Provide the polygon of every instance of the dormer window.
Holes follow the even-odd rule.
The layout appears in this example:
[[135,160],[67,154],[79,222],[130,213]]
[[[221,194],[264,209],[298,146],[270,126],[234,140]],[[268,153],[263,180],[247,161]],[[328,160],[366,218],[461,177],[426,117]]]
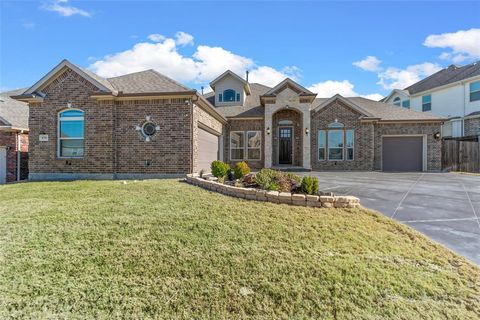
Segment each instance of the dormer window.
[[234,90],[232,89],[228,89],[223,91],[223,101],[222,98],[222,94],[219,95],[219,101],[222,102],[235,102],[235,101],[239,102],[240,100],[240,93],[238,93]]
[[393,104],[396,106],[400,106],[401,104],[401,99],[398,97],[397,97],[393,100]]

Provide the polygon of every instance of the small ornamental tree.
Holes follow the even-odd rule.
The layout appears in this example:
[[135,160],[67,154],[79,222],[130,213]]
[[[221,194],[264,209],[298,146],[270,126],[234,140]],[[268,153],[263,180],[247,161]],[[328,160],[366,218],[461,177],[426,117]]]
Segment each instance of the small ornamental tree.
[[225,181],[224,180],[225,176],[227,175],[230,169],[230,166],[227,164],[221,161],[216,160],[211,163],[211,171],[214,176],[218,178],[219,182]]
[[319,186],[318,181],[319,180],[315,177],[309,176],[304,176],[301,183],[301,187],[302,191],[306,193],[306,194],[313,195],[317,194]]
[[235,179],[240,179],[250,173],[250,169],[247,163],[245,162],[237,162],[234,168],[234,175]]

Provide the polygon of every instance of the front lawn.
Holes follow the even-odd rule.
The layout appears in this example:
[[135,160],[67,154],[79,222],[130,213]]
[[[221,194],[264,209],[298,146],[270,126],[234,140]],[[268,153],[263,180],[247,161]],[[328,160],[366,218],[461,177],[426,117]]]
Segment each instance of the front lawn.
[[409,228],[370,211],[355,209],[319,209],[253,202],[227,197],[173,180],[149,180],[124,184],[120,181],[31,183],[0,186],[0,318],[197,318],[396,319],[478,319],[480,312],[480,269]]

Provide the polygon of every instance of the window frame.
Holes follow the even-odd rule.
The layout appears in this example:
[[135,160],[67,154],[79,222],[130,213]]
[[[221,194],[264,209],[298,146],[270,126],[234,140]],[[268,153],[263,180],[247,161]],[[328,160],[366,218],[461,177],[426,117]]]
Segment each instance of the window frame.
[[[345,132],[345,161],[354,161],[355,159],[355,130],[353,129],[346,129]],[[349,132],[353,133],[352,134],[352,147],[348,147],[347,139],[348,133]],[[348,159],[348,149],[352,149],[352,159]]]
[[476,81],[469,83],[469,102],[471,102],[480,101],[480,96],[478,99],[472,100],[472,94],[475,93],[480,93],[480,86],[479,88],[479,89],[472,91],[472,85],[474,84],[478,84],[480,85],[480,80],[478,81]]
[[[343,128],[330,128],[332,129],[328,129],[327,140],[327,160],[330,161],[345,161],[345,129]],[[342,135],[342,147],[337,147],[331,148],[329,142],[329,137],[331,132],[340,132]],[[330,149],[340,149],[342,150],[341,155],[342,153],[342,159],[330,159]]]
[[[62,159],[81,159],[85,157],[85,111],[80,109],[72,108],[62,110],[57,113],[57,158]],[[83,130],[81,139],[80,137],[66,138],[61,136],[61,126],[62,122],[71,121],[80,121],[80,119],[83,123]],[[62,140],[83,140],[83,154],[80,156],[66,156],[62,155]],[[69,111],[77,111],[82,112],[82,116],[66,118],[62,119],[61,116],[64,113]]]
[[239,92],[236,92],[236,102],[239,102],[241,100],[241,96]]
[[[422,98],[422,112],[427,112],[432,110],[432,95],[430,94],[426,94],[428,95],[423,95]],[[425,97],[429,97],[429,102],[424,102],[424,98],[427,98]],[[429,109],[427,110],[425,109],[425,105],[429,105]]]
[[[328,130],[320,129],[319,129],[317,133],[317,157],[318,161],[325,161],[327,157],[327,134]],[[323,133],[323,147],[320,147],[320,133]],[[320,149],[323,149],[323,158],[320,158]]]
[[[401,104],[401,107],[408,109],[410,109],[410,99],[405,99],[407,100],[403,100]],[[409,105],[406,105],[407,104]]]
[[[229,139],[229,157],[231,161],[235,161],[244,160],[245,158],[245,148],[246,138],[245,131],[230,131]],[[238,133],[242,134],[243,146],[244,147],[236,148],[232,148],[232,134],[234,133]],[[232,150],[242,150],[243,152],[243,157],[241,158],[233,158],[232,155]]]
[[[262,131],[258,130],[247,130],[245,136],[246,141],[245,142],[246,154],[245,152],[244,157],[246,160],[255,161],[260,161],[262,158],[261,152],[262,148]],[[248,134],[253,132],[254,133],[258,133],[260,136],[260,146],[258,147],[249,147],[248,142]],[[256,150],[258,149],[259,151],[259,158],[251,158],[250,159],[248,150]]]
[[218,100],[219,98],[219,102],[223,102],[223,94],[221,93],[219,93]]
[[[236,102],[236,90],[232,89],[227,89],[223,90],[223,102],[232,103],[232,102]],[[231,100],[227,100],[226,97],[226,93],[232,93],[233,91],[233,99]]]
[[[402,105],[402,101],[400,97],[395,97],[393,101],[393,105],[396,106],[401,107]],[[398,105],[397,103],[398,101]]]

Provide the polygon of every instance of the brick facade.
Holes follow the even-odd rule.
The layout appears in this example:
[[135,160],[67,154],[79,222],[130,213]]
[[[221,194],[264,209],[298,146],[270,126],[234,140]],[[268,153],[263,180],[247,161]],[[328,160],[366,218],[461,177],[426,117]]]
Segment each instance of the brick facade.
[[[19,164],[20,166],[20,180],[24,180],[28,175],[28,133],[23,133],[12,131],[0,131],[0,147],[6,147],[6,182],[12,182],[17,181],[17,168]],[[20,153],[20,165],[18,162],[18,153]],[[20,149],[18,146],[20,142]]]
[[295,110],[289,109],[283,109],[273,114],[273,120],[272,118],[273,128],[271,133],[272,137],[272,161],[274,166],[279,164],[279,128],[283,125],[279,125],[279,121],[286,120],[291,121],[294,125],[285,125],[285,127],[293,126],[293,139],[292,143],[293,159],[293,166],[302,167],[303,165],[303,143],[304,137],[302,117],[301,113]]
[[479,117],[473,118],[469,118],[464,120],[465,132],[464,136],[479,136],[480,134],[480,115]]
[[[361,123],[360,118],[360,114],[356,111],[347,106],[339,101],[336,101],[317,112],[312,112],[311,129],[310,137],[312,149],[311,160],[313,170],[372,170],[374,157],[373,153],[374,147],[374,126],[372,122]],[[325,160],[319,160],[318,153],[318,130],[328,130],[328,125],[336,121],[343,124],[345,130],[354,130],[354,159],[341,161],[328,161],[328,152],[326,152]]]
[[[155,99],[141,98],[137,100],[96,100],[91,97],[98,89],[73,71],[68,68],[42,90],[46,95],[42,103],[30,103],[30,130],[31,134],[30,149],[30,170],[32,179],[95,178],[120,178],[178,176],[190,173],[194,170],[194,147],[193,141],[197,124],[201,122],[222,133],[221,123],[202,110],[196,110],[190,101],[182,98]],[[84,111],[85,125],[84,158],[59,158],[57,147],[58,113],[67,108],[67,102],[73,108]],[[144,123],[147,117],[160,128],[149,142],[136,128]],[[39,134],[48,134],[49,141],[39,141]]]
[[[265,143],[264,128],[264,119],[254,119],[250,120],[230,120],[227,125],[223,143],[224,147],[224,156],[225,162],[229,163],[233,167],[237,161],[230,161],[230,131],[244,131],[246,135],[246,131],[260,131],[262,136],[261,159],[258,161],[249,160],[245,160],[251,168],[259,169],[264,167],[264,147]],[[246,150],[245,155],[246,157]]]

